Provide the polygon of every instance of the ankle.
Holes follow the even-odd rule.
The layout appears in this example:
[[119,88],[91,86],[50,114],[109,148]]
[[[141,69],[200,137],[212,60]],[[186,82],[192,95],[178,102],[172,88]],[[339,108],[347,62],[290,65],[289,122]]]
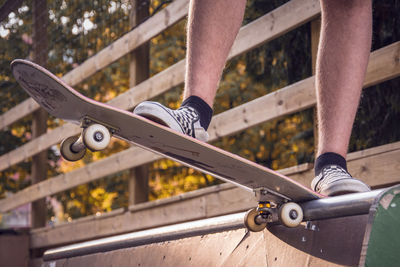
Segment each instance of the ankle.
[[198,113],[200,117],[200,125],[206,130],[207,130],[211,121],[213,113],[212,109],[204,100],[197,96],[190,96],[182,103],[181,107],[187,106],[190,107],[194,108]]
[[339,166],[345,170],[347,171],[347,166],[346,159],[342,156],[336,153],[331,152],[327,152],[320,155],[315,161],[314,167],[315,175],[318,176],[321,172],[324,167],[331,165],[335,165]]

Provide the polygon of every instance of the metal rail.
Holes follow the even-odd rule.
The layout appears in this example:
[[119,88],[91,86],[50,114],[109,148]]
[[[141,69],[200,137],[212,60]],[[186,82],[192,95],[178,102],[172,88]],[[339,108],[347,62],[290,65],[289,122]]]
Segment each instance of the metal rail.
[[320,199],[302,203],[300,206],[302,207],[304,214],[303,220],[306,221],[319,220],[333,218],[366,214],[368,214],[370,207],[374,200],[385,189],[380,189],[369,192],[363,193],[356,193]]
[[127,234],[126,234],[90,241],[49,250],[44,253],[43,260],[48,261],[79,256],[125,248],[139,246],[148,244],[168,241],[195,236],[244,228],[244,212],[235,214],[206,219],[167,226]]
[[[50,261],[96,253],[105,252],[113,250],[173,240],[195,236],[208,234],[237,229],[244,228],[244,220],[245,212],[235,214],[183,223],[131,233],[95,240],[48,250],[44,253],[43,260]],[[304,220],[307,221],[358,215],[364,214],[368,214],[370,207],[374,200],[384,189],[370,191],[372,192],[351,194],[309,201],[301,204],[304,212]]]

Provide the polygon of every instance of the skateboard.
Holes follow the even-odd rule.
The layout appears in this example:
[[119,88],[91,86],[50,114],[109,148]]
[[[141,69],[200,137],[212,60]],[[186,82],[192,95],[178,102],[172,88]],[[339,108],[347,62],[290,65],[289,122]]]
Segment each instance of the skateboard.
[[109,143],[112,136],[119,138],[195,169],[242,188],[253,192],[258,201],[258,207],[252,209],[247,212],[245,218],[245,224],[250,231],[262,231],[268,223],[277,222],[289,227],[295,227],[303,221],[303,211],[299,203],[325,197],[279,173],[233,154],[188,136],[177,133],[166,127],[127,111],[98,102],[84,96],[76,91],[46,69],[30,61],[17,59],[11,63],[12,72],[21,87],[50,114],[60,119],[80,125],[82,129],[80,136],[69,137],[62,141],[59,151],[66,160],[73,161],[81,159],[85,154],[86,150],[97,151],[105,149]]

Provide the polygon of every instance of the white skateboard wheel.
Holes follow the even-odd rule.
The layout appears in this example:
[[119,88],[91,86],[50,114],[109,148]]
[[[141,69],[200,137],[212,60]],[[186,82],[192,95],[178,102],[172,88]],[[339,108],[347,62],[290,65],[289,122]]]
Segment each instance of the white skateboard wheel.
[[61,142],[60,148],[60,152],[63,158],[69,161],[77,161],[83,158],[86,152],[86,148],[85,148],[78,152],[76,152],[72,150],[72,146],[79,138],[76,136],[72,136],[65,139]]
[[295,227],[299,225],[302,222],[303,218],[303,210],[298,204],[291,202],[283,204],[280,208],[279,213],[279,217],[283,225],[287,226],[288,227]]
[[249,231],[255,232],[259,232],[264,230],[266,227],[267,223],[258,224],[256,221],[256,217],[259,216],[259,213],[256,208],[254,208],[246,212],[244,219],[244,223],[246,227]]
[[106,127],[102,125],[98,124],[92,124],[83,131],[83,141],[87,148],[88,148],[93,151],[99,151],[105,149],[108,145],[110,141],[111,137],[110,133]]

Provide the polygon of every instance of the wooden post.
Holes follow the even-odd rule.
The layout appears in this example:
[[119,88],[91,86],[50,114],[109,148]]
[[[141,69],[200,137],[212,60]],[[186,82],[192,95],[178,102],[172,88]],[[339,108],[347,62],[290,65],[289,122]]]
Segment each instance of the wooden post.
[[[145,43],[130,53],[130,88],[136,85],[149,78],[150,69],[149,56],[149,43]],[[132,9],[130,15],[130,27],[132,28],[138,25],[146,19],[149,15],[149,0],[131,0]]]
[[[32,9],[33,13],[33,61],[41,65],[46,65],[48,49],[47,46],[47,27],[48,23],[47,6],[46,0],[34,0]],[[32,185],[46,179],[47,175],[47,157],[48,159],[47,150],[33,156],[32,163],[31,173]],[[45,199],[41,199],[32,203],[31,224],[32,229],[45,226],[46,222],[46,215],[47,213]],[[32,139],[36,138],[47,132],[47,122],[48,114],[44,109],[40,109],[33,113],[32,130]]]
[[[319,18],[312,21],[311,24],[311,46],[312,68],[312,74],[315,75],[316,73],[316,64],[320,35],[321,23],[321,19],[319,16]],[[315,157],[316,159],[318,148],[318,124],[317,111],[317,107],[313,107],[314,119],[314,151]]]
[[[129,205],[137,204],[148,201],[149,190],[148,179],[148,165],[138,167],[130,169],[129,186]],[[145,80],[149,77],[149,43],[145,43],[130,53],[130,88],[131,88]],[[132,7],[130,15],[130,26],[134,27],[142,22],[145,18],[149,16],[149,0],[131,0],[131,5]]]

